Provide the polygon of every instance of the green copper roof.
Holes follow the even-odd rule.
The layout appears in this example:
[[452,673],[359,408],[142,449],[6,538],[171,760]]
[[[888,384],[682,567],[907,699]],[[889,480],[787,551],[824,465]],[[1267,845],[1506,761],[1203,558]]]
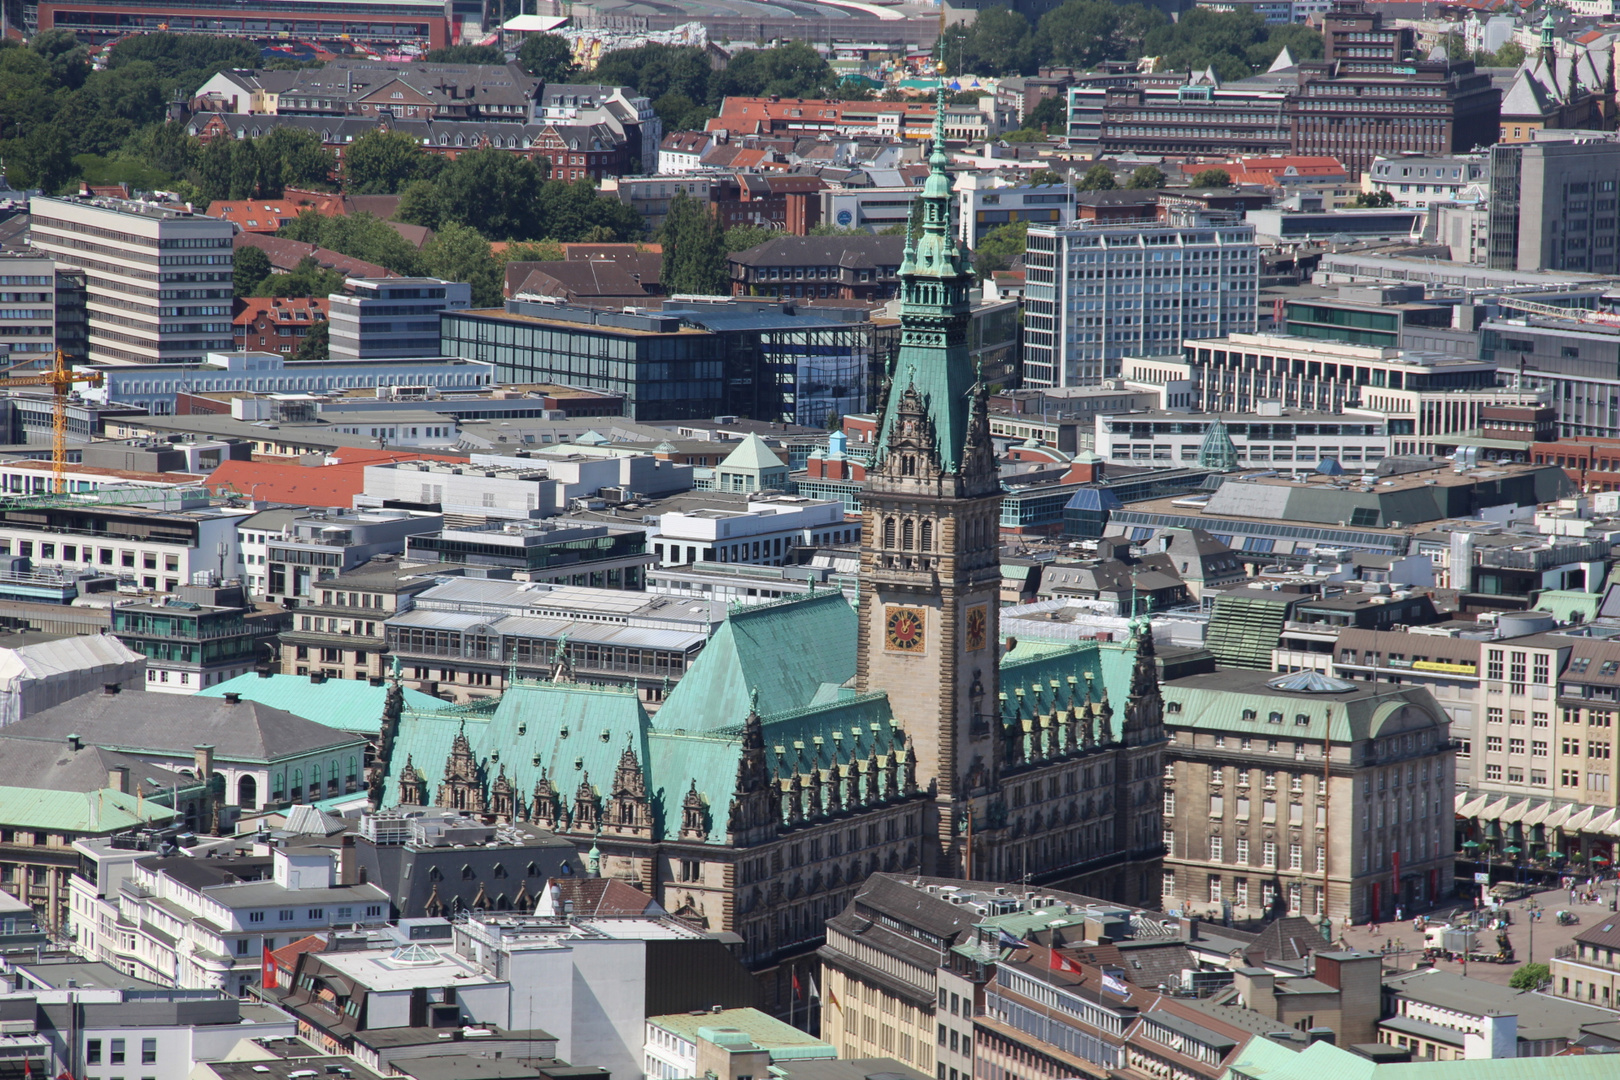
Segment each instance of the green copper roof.
[[1270,686],[1273,673],[1232,669],[1190,676],[1163,685],[1162,692],[1166,707],[1166,723],[1179,728],[1200,729],[1265,739],[1285,739],[1318,742],[1327,737],[1338,743],[1363,740],[1394,733],[1432,729],[1436,722],[1445,723],[1445,715],[1426,688],[1384,683],[1353,682],[1342,692],[1291,692]]
[[1301,1049],[1288,1047],[1261,1036],[1252,1039],[1233,1059],[1223,1080],[1608,1080],[1619,1071],[1615,1054],[1588,1054],[1565,1056],[1378,1063],[1324,1041]]
[[693,1041],[700,1038],[725,1044],[731,1042],[724,1036],[733,1035],[744,1037],[755,1046],[773,1051],[783,1048],[824,1051],[814,1056],[832,1058],[837,1055],[834,1047],[785,1022],[754,1008],[734,1008],[693,1014],[685,1013],[648,1017],[647,1022],[686,1040]]
[[453,708],[404,712],[393,752],[383,805],[397,802],[399,775],[409,758],[426,782],[428,800],[434,799],[456,734],[463,727],[487,782],[493,782],[503,765],[515,791],[527,802],[544,767],[562,799],[572,806],[576,792],[586,775],[599,794],[608,794],[622,751],[631,746],[640,762],[646,763],[648,719],[633,688],[520,680],[503,694],[493,711],[481,714]]
[[178,815],[173,809],[110,788],[88,792],[47,790],[16,786],[0,786],[0,826],[53,832],[101,835],[127,830],[152,822],[168,822]]
[[748,433],[741,442],[721,463],[719,468],[727,470],[781,470],[787,468],[758,434]]
[[841,686],[855,675],[857,616],[840,592],[828,592],[733,609],[656,715],[655,724],[660,730],[697,732],[740,725],[749,712],[751,695],[758,690],[761,714],[808,705],[826,682]]
[[972,267],[957,238],[954,222],[956,207],[945,148],[944,117],[944,85],[939,90],[929,176],[908,225],[905,253],[901,269],[901,346],[890,377],[890,385],[880,440],[885,447],[893,436],[897,413],[908,389],[915,388],[933,427],[941,467],[948,473],[958,471],[963,462],[977,372],[967,347],[967,330],[971,309]]
[[[197,696],[221,698],[227,693],[238,693],[244,701],[254,701],[344,731],[374,735],[380,731],[382,713],[388,686],[372,686],[367,680],[329,679],[323,683],[313,683],[305,676],[279,674],[264,678],[254,674],[246,674],[197,692]],[[439,698],[406,687],[403,691],[406,709],[432,709],[445,705]]]

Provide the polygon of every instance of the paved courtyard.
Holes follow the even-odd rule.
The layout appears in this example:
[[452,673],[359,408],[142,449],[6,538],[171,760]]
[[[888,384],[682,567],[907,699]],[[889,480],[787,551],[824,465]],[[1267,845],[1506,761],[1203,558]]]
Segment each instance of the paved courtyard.
[[[1601,904],[1570,904],[1568,892],[1556,888],[1542,889],[1526,898],[1506,905],[1512,921],[1507,930],[1516,955],[1513,964],[1479,963],[1466,963],[1468,977],[1505,985],[1519,965],[1533,960],[1548,964],[1557,948],[1570,945],[1578,932],[1620,917],[1609,910],[1615,887],[1611,881],[1603,887]],[[1371,951],[1390,948],[1389,966],[1405,970],[1429,964],[1422,958],[1423,936],[1408,919],[1401,923],[1381,923],[1375,935],[1370,926],[1334,927],[1335,942],[1342,937],[1350,947]],[[1431,925],[1451,921],[1452,913],[1472,911],[1472,902],[1446,906],[1427,913]],[[1579,920],[1575,925],[1559,925],[1554,915],[1559,909],[1573,912]],[[1441,959],[1432,963],[1438,969],[1463,973],[1465,965]],[[1495,930],[1482,931],[1481,947],[1495,952]],[[1531,931],[1530,910],[1543,912]]]

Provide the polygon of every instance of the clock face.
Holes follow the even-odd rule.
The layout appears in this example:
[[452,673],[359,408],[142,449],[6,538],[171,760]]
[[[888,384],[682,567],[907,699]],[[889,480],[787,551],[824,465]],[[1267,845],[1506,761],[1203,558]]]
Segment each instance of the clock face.
[[966,618],[966,629],[965,634],[967,651],[977,651],[983,649],[986,644],[988,619],[986,605],[977,605],[968,610]]
[[886,637],[887,647],[892,650],[911,652],[923,652],[925,641],[925,614],[922,609],[895,607],[888,609],[886,620]]

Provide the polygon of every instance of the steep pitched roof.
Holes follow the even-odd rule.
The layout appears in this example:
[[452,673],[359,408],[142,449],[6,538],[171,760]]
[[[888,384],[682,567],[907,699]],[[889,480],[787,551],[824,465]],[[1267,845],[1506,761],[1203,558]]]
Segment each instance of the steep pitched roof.
[[736,470],[779,470],[787,467],[757,433],[749,432],[739,444],[721,463],[718,468]]
[[[356,746],[360,738],[249,700],[233,704],[217,698],[137,692],[110,694],[97,692],[80,696],[0,730],[0,740],[25,739],[62,743],[70,733],[80,735],[87,744],[134,752],[191,757],[198,744],[213,744],[219,760],[262,762],[319,751]],[[0,760],[4,760],[7,744],[0,741]]]
[[[824,685],[841,686],[855,675],[857,616],[840,592],[832,592],[733,610],[659,710],[654,721],[659,730],[695,732],[739,726],[750,712],[753,695],[757,690],[761,713],[774,713],[811,704]],[[805,648],[806,642],[816,642],[817,648]]]

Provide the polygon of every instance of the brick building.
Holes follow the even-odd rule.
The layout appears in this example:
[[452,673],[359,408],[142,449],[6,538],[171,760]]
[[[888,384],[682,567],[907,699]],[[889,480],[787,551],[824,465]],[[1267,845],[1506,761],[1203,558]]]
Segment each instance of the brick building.
[[301,297],[278,297],[268,298],[250,297],[236,299],[233,323],[237,348],[246,351],[291,353],[296,351],[313,326],[327,319],[330,301],[325,298]]

